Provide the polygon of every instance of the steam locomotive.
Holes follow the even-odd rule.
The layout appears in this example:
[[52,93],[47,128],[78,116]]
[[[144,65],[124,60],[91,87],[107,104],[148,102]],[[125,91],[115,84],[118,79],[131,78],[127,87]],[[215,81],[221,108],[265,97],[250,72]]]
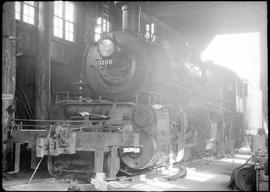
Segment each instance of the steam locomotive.
[[44,130],[26,133],[32,137],[23,136],[22,129],[19,125],[13,130],[12,137],[16,141],[26,140],[34,146],[36,153],[36,157],[48,156],[48,170],[54,176],[59,177],[66,172],[73,172],[90,174],[95,173],[106,173],[107,177],[115,177],[119,170],[124,171],[136,170],[168,164],[171,158],[178,162],[187,161],[196,156],[200,156],[203,152],[208,151],[215,153],[223,149],[222,144],[226,141],[235,139],[235,132],[234,128],[241,114],[236,112],[235,96],[236,92],[236,84],[240,82],[238,77],[228,69],[209,63],[202,62],[195,64],[180,60],[176,54],[157,45],[148,43],[134,34],[124,31],[116,31],[104,35],[97,43],[86,44],[83,68],[85,73],[82,80],[83,91],[81,100],[63,101],[57,102],[50,111],[49,119],[50,125]]
[[[103,37],[95,44],[89,44],[86,50],[84,63],[85,73],[85,89],[90,90],[84,94],[90,96],[94,100],[77,102],[60,102],[51,110],[51,119],[72,121],[67,129],[63,124],[56,128],[54,138],[59,136],[68,131],[71,138],[76,138],[74,142],[73,151],[69,149],[49,161],[51,170],[66,170],[60,167],[68,164],[68,168],[75,166],[89,168],[91,159],[94,172],[106,172],[107,176],[114,177],[120,169],[125,171],[163,165],[169,162],[169,157],[173,156],[174,161],[186,161],[205,151],[207,147],[213,152],[217,152],[222,147],[216,143],[225,139],[234,139],[232,127],[234,107],[233,99],[236,93],[232,89],[236,81],[236,76],[230,71],[208,63],[202,63],[200,67],[187,63],[181,63],[174,54],[167,51],[160,47],[150,44],[127,32],[119,31]],[[75,158],[72,154],[80,152]],[[225,133],[227,129],[231,133]],[[97,162],[103,163],[99,166]],[[87,155],[86,151],[91,151]],[[220,133],[222,129],[224,133]]]

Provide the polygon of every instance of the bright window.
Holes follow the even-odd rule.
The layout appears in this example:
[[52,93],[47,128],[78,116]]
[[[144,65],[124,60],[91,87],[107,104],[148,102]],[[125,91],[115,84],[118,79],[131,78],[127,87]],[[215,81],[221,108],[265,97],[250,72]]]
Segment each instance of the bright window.
[[108,18],[104,18],[98,17],[96,21],[95,34],[95,39],[96,43],[101,37],[101,34],[104,32],[109,32],[110,30],[110,22],[109,24]]
[[35,23],[35,13],[36,5],[34,1],[24,1],[20,2],[16,1],[15,4],[15,18],[24,22],[27,23],[34,25]]
[[63,20],[57,17],[54,17],[54,36],[61,38],[63,38]]
[[15,2],[15,18],[18,20],[22,19],[21,18],[21,2]]
[[148,24],[146,24],[146,31],[145,38],[148,39],[150,38],[150,25]]
[[94,38],[96,42],[101,38],[101,34],[105,32],[110,32],[110,29],[111,25],[110,27],[109,16],[109,8],[108,4],[104,3],[102,4],[103,10],[102,16],[97,18],[95,26],[95,34]]
[[145,27],[145,39],[150,42],[155,42],[156,37],[155,34],[155,24],[153,23],[149,24],[146,24]]
[[74,7],[73,3],[65,1],[55,1],[54,4],[54,10],[53,29],[53,34],[55,37],[62,38],[69,41],[74,42],[74,30],[75,26],[74,21]]

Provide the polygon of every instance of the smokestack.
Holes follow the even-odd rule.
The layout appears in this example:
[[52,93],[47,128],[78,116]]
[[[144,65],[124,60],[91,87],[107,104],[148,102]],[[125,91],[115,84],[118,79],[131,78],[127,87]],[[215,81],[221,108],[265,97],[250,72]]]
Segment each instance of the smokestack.
[[128,2],[127,4],[122,6],[122,30],[131,33],[136,34],[140,32],[140,13],[141,9],[140,4],[139,4],[136,2]]

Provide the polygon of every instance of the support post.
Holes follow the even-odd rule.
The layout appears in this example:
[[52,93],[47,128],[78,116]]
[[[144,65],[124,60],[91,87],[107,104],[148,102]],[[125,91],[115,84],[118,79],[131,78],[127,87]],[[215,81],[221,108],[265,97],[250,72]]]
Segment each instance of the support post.
[[104,151],[103,147],[101,148],[96,148],[95,153],[95,171],[97,177],[97,174],[103,173],[103,169],[104,155]]
[[37,164],[36,150],[35,149],[31,149],[31,169],[35,169],[37,165]]
[[109,178],[113,178],[112,179],[116,177],[116,175],[118,172],[120,168],[120,160],[118,156],[118,147],[111,147],[110,152],[110,154],[108,160],[108,174]]
[[104,179],[103,176],[105,176],[103,170],[104,154],[104,141],[102,135],[98,135],[95,139],[95,145],[96,143],[95,152],[95,158],[94,162],[95,166],[96,179]]
[[181,116],[181,131],[178,132],[178,150],[181,149],[183,149],[185,145],[185,132],[187,128],[187,123],[186,112],[183,110],[182,109]]
[[16,143],[15,146],[15,165],[14,170],[15,172],[19,172],[20,168],[20,153],[21,149],[20,151],[21,145],[21,143]]
[[21,144],[23,143],[15,143],[15,152],[14,167],[14,171],[7,172],[10,174],[17,173],[20,171],[20,154]]
[[9,107],[13,105],[16,83],[16,43],[14,38],[10,38],[16,36],[15,7],[14,2],[5,2],[2,7],[2,12],[3,10],[2,17],[2,156],[2,167],[5,172],[8,168],[7,159],[7,154],[10,153],[10,149],[8,145],[7,138],[7,132],[10,125],[11,120],[14,116],[14,113],[9,113],[5,110]]
[[225,141],[223,140],[225,140],[224,136],[225,126],[225,112],[223,112],[221,126],[220,124],[219,131],[219,137],[220,135],[219,139],[220,137],[219,143],[219,147],[220,147],[218,152],[218,156],[219,158],[223,156],[224,154],[224,147]]
[[268,134],[268,79],[268,56],[267,49],[268,51],[267,44],[267,10],[265,9],[262,14],[264,15],[263,25],[261,29],[260,36],[260,86],[262,93],[262,126],[264,129],[267,136]]
[[37,49],[36,78],[36,82],[35,86],[36,90],[35,97],[36,95],[35,110],[35,118],[43,120],[48,118],[48,113],[50,105],[50,96],[51,98],[50,89],[50,75],[51,71],[50,50],[51,28],[51,2],[39,2],[38,22],[37,33]]

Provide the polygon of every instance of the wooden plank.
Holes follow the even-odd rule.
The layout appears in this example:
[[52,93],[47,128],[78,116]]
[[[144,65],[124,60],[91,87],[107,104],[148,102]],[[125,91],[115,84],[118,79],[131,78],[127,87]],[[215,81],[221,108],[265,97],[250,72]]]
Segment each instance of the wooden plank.
[[96,176],[101,173],[103,173],[103,169],[104,153],[104,141],[102,137],[102,135],[97,135],[97,137],[95,139],[96,146],[95,151],[95,170]]
[[13,141],[23,143],[30,143],[31,145],[35,145],[36,143],[36,138],[39,137],[46,137],[48,133],[47,131],[20,131],[14,130],[12,133],[12,135]]
[[104,146],[133,146],[134,142],[134,138],[132,136],[136,134],[126,134],[125,137],[130,139],[126,140],[124,140],[122,135],[119,133],[106,133],[86,132],[78,132],[76,138],[76,148],[79,149],[77,148],[88,150],[98,145],[98,141],[100,140],[104,143],[101,144]]
[[50,16],[51,10],[51,2],[39,2],[38,5],[39,5],[37,35],[38,46],[37,50],[36,75],[36,82],[35,86],[36,90],[35,113],[35,118],[44,120],[48,118],[48,112],[50,104],[50,71],[51,67],[50,52],[51,25],[51,20]]
[[95,173],[103,173],[103,166],[104,156],[104,152],[103,148],[99,147],[100,148],[96,148],[95,153]]
[[178,135],[178,147],[179,153],[185,146],[185,132],[187,128],[187,124],[186,113],[187,112],[183,111],[182,110],[180,119],[181,123],[181,130],[179,130]]
[[19,172],[20,168],[20,153],[21,143],[16,143],[15,146],[15,165],[14,170],[15,172]]
[[37,165],[36,151],[37,150],[31,149],[31,169],[35,169]]

